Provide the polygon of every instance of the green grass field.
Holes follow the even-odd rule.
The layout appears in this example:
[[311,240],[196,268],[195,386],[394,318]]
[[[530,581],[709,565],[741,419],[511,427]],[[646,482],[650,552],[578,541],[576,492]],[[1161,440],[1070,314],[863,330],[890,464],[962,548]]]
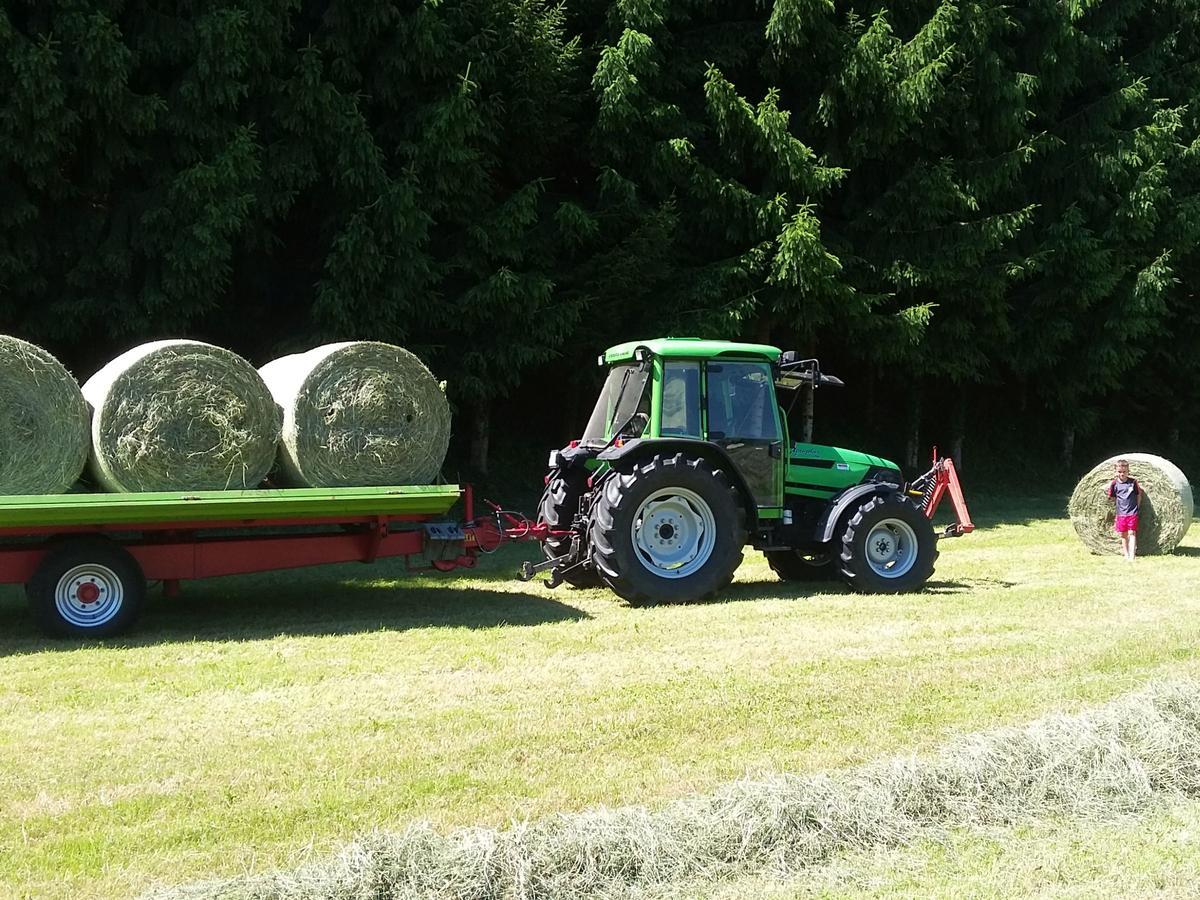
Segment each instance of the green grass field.
[[[944,547],[928,591],[899,597],[854,595],[831,583],[804,592],[776,581],[760,556],[752,553],[720,603],[631,609],[607,593],[521,584],[510,577],[528,547],[502,552],[465,577],[412,576],[395,564],[341,567],[189,584],[178,600],[153,600],[136,634],[126,640],[82,646],[35,637],[18,589],[0,590],[0,893],[33,897],[130,896],[150,887],[294,866],[374,828],[398,829],[418,818],[440,825],[491,824],[602,804],[656,804],[751,773],[820,771],[936,746],[954,735],[1092,705],[1164,675],[1200,676],[1200,532],[1175,555],[1136,561],[1090,557],[1075,539],[1058,499],[1017,503],[975,501],[980,532]],[[1176,829],[1196,841],[1200,812],[1183,802],[1144,821],[1115,823],[1099,831],[1055,822],[843,859],[803,880],[708,886],[712,896],[951,895],[954,883],[974,885],[979,896],[1041,891],[1050,896],[1084,896],[1090,883],[1133,897],[1146,885],[1195,878],[1197,866],[1166,854],[1157,833]],[[1137,859],[1111,866],[1116,849]]]

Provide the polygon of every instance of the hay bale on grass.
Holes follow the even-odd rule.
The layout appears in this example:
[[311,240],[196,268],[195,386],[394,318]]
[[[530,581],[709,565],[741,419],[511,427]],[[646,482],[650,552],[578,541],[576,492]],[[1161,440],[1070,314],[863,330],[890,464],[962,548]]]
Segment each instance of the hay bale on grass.
[[274,463],[282,416],[261,377],[247,361],[227,350],[196,341],[168,340],[143,344],[115,358],[85,383],[82,394],[93,407],[92,446],[88,470],[99,486],[114,492],[241,489],[258,487]]
[[1109,458],[1095,467],[1080,479],[1069,501],[1068,512],[1079,539],[1095,554],[1116,554],[1120,553],[1120,539],[1113,530],[1115,512],[1114,503],[1107,496],[1107,489],[1114,476],[1115,463],[1119,458],[1128,460],[1131,474],[1144,490],[1139,513],[1138,554],[1170,553],[1178,546],[1187,532],[1194,514],[1193,494],[1187,478],[1179,468],[1163,457],[1142,453],[1128,453]]
[[77,382],[59,361],[39,347],[14,337],[0,335],[0,495],[62,493],[81,476],[88,455],[88,409]]
[[450,433],[450,410],[444,393],[434,377],[415,355],[397,346],[378,342],[346,342],[327,345],[272,361],[259,371],[284,412],[279,478],[290,485],[319,487],[424,484],[433,481],[439,473],[447,450]]

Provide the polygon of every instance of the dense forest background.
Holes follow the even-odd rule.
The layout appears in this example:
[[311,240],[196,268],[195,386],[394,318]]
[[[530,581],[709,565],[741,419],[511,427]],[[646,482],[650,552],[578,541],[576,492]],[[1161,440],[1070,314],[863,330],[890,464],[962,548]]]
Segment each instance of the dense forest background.
[[850,386],[818,394],[816,440],[874,450],[919,468],[932,442],[958,452],[967,472],[1072,476],[1112,450],[1149,449],[1200,472],[1200,0],[899,0],[895,2],[638,0],[445,0],[412,4],[372,0],[4,1],[0,25],[0,330],[44,344],[84,379],[110,357],[145,339],[188,336],[232,347],[257,363],[331,339],[381,339],[410,347],[445,381],[457,415],[452,473],[533,463],[582,429],[599,383],[598,351],[626,338],[683,335],[756,339],[817,356]]

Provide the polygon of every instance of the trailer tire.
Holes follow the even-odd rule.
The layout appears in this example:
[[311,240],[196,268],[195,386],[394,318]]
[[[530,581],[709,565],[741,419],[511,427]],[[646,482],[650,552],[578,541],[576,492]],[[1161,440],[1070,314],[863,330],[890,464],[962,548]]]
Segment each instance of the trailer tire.
[[91,535],[61,539],[50,546],[25,590],[34,622],[44,633],[56,637],[109,637],[127,630],[137,618],[146,593],[145,577],[136,560],[123,548],[106,538]]
[[783,581],[796,581],[807,582],[836,580],[838,572],[831,554],[825,553],[810,554],[795,550],[777,550],[763,552],[769,565],[775,574]]
[[838,562],[842,576],[854,589],[867,593],[900,593],[916,590],[923,586],[932,574],[938,553],[936,537],[931,523],[917,506],[900,493],[889,491],[868,496],[847,521],[841,541],[842,550]]
[[603,582],[631,604],[676,603],[707,599],[728,585],[741,561],[745,539],[745,513],[740,496],[722,471],[703,459],[677,453],[672,456],[655,455],[627,469],[613,472],[604,482],[589,519],[589,541],[593,562]]
[[[579,511],[580,500],[587,489],[587,472],[580,470],[556,470],[551,476],[539,504],[538,521],[555,530],[570,527]],[[594,588],[602,585],[596,571],[589,568],[576,571],[562,578],[568,585],[580,588]],[[550,539],[541,544],[544,557],[549,559],[561,556],[570,551],[570,540]]]

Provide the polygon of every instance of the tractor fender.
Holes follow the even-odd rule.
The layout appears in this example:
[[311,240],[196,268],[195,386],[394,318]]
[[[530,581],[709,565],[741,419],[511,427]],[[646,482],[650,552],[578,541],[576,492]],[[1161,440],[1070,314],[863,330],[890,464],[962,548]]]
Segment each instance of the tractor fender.
[[595,458],[609,464],[614,469],[652,455],[679,452],[706,460],[723,471],[740,495],[746,514],[746,528],[752,532],[757,526],[757,505],[747,483],[732,459],[721,446],[705,441],[685,438],[636,438],[625,442],[620,446],[613,446],[606,449]]
[[899,485],[887,483],[867,482],[849,488],[833,500],[819,521],[817,527],[817,538],[820,543],[831,542],[838,522],[844,512],[852,506],[857,506],[863,498],[873,494],[881,494],[894,493],[900,489]]

